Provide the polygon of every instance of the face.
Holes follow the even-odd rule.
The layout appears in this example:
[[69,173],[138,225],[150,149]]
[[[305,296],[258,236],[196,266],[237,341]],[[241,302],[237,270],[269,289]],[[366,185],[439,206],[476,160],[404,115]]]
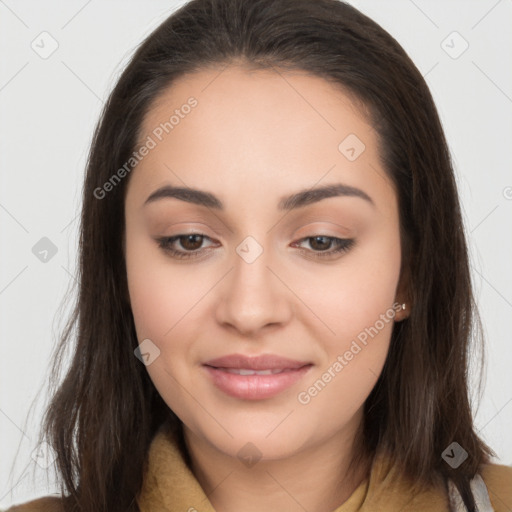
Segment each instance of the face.
[[[139,342],[147,355],[146,369],[163,399],[182,421],[187,430],[233,458],[250,441],[267,460],[284,457],[357,429],[361,421],[363,404],[376,382],[387,355],[393,323],[401,318],[396,306],[401,260],[397,196],[379,161],[376,132],[359,114],[347,96],[323,79],[299,72],[251,71],[235,65],[224,69],[206,69],[182,78],[160,96],[144,120],[140,142],[149,149],[130,175],[125,204],[125,250],[129,295]],[[205,194],[178,192],[176,188],[196,189]],[[221,361],[214,360],[231,355],[240,356]]]

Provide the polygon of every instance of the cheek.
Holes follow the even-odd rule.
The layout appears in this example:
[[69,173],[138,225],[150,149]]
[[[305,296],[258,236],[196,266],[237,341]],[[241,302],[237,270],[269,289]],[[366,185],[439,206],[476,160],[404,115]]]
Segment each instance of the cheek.
[[168,406],[183,418],[187,418],[187,395],[179,384],[191,381],[188,373],[190,366],[187,361],[190,356],[187,346],[187,341],[197,336],[196,330],[201,324],[195,316],[200,308],[194,307],[205,291],[204,282],[202,286],[189,273],[177,270],[171,271],[163,251],[160,256],[155,250],[156,243],[152,241],[147,242],[143,237],[131,237],[128,233],[126,245],[126,256],[127,278],[132,311],[139,343],[148,338],[161,352],[146,368],[151,380]]
[[[390,311],[394,303],[399,277],[401,260],[399,230],[389,229],[377,236],[373,235],[361,243],[339,260],[336,265],[321,267],[305,267],[299,278],[294,278],[294,289],[314,314],[316,322],[309,327],[319,330],[319,319],[324,324],[325,340],[330,350],[340,350],[360,333],[373,326],[380,319],[380,315]],[[390,335],[390,329],[382,328],[384,334]],[[392,327],[392,322],[387,322],[386,326]]]
[[[308,306],[322,321],[322,327],[317,320],[308,324],[312,334],[322,345],[324,356],[319,369],[306,384],[297,400],[312,414],[316,412],[333,425],[339,420],[340,415],[348,418],[360,408],[373,388],[381,371],[387,356],[391,334],[393,329],[395,311],[393,307],[399,277],[401,261],[399,231],[390,230],[380,236],[374,237],[341,261],[339,265],[331,267],[328,272],[319,272],[300,280],[305,285],[300,292],[307,296]],[[318,336],[321,328],[324,335]]]
[[[170,263],[164,252],[157,248],[156,242],[147,239],[127,236],[126,253],[127,279],[132,311],[139,341],[145,338],[152,339],[157,345],[163,343],[185,325],[194,316],[194,306],[205,290],[204,283],[196,279],[188,272],[175,266],[171,273]],[[182,322],[186,315],[187,322]]]
[[[362,252],[349,264],[347,259],[345,268],[341,266],[313,293],[308,295],[310,307],[319,311],[319,316],[331,332],[325,328],[325,335],[320,338],[324,353],[323,364],[301,390],[297,400],[309,415],[321,417],[323,422],[333,428],[340,423],[340,418],[348,419],[353,416],[364,403],[377,381],[387,357],[394,320],[395,311],[393,307],[400,266],[400,245],[389,243],[373,256]],[[315,281],[319,286],[323,282]]]

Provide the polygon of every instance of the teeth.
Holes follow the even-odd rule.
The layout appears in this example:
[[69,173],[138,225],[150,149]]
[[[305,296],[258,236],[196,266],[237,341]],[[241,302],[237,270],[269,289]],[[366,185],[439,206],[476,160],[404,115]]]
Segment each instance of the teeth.
[[270,369],[258,371],[250,369],[240,369],[228,368],[224,368],[223,370],[229,373],[241,375],[268,375],[280,373],[284,371],[283,369],[274,369],[272,370]]

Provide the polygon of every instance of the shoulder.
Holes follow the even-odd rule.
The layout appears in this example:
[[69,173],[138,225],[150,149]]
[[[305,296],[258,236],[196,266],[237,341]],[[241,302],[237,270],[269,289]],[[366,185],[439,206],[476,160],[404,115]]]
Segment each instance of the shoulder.
[[480,474],[486,485],[488,491],[489,497],[495,512],[507,512],[512,510],[512,466],[497,464],[487,464],[481,467]]
[[13,505],[4,512],[63,512],[64,510],[62,504],[62,498],[57,496],[46,496],[17,505]]

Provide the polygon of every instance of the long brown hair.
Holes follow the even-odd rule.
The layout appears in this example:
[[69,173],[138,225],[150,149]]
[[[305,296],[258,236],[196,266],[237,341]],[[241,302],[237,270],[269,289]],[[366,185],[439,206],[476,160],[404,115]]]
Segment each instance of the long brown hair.
[[[403,273],[407,278],[411,312],[407,319],[395,324],[385,366],[365,405],[364,424],[358,441],[361,453],[373,454],[385,448],[414,488],[423,488],[448,477],[456,483],[469,510],[475,509],[468,482],[495,453],[478,438],[473,422],[467,378],[473,340],[481,342],[481,326],[473,298],[464,228],[449,151],[434,102],[422,75],[396,40],[373,21],[348,4],[335,0],[192,0],[173,13],[140,45],[109,96],[96,129],[87,164],[80,229],[78,291],[74,309],[55,353],[62,354],[76,336],[71,364],[61,382],[57,384],[62,359],[56,355],[52,375],[52,399],[46,411],[41,435],[55,450],[66,511],[117,512],[137,511],[136,497],[141,488],[149,446],[157,429],[167,420],[178,428],[179,421],[157,392],[145,368],[133,354],[138,344],[129,300],[123,246],[124,224],[124,199],[129,176],[122,180],[102,199],[96,192],[129,160],[139,138],[142,121],[155,99],[181,76],[203,68],[239,62],[256,69],[302,70],[327,80],[349,94],[379,134],[379,157],[399,196]],[[468,452],[468,459],[455,470],[442,459],[442,453],[454,440]]]

